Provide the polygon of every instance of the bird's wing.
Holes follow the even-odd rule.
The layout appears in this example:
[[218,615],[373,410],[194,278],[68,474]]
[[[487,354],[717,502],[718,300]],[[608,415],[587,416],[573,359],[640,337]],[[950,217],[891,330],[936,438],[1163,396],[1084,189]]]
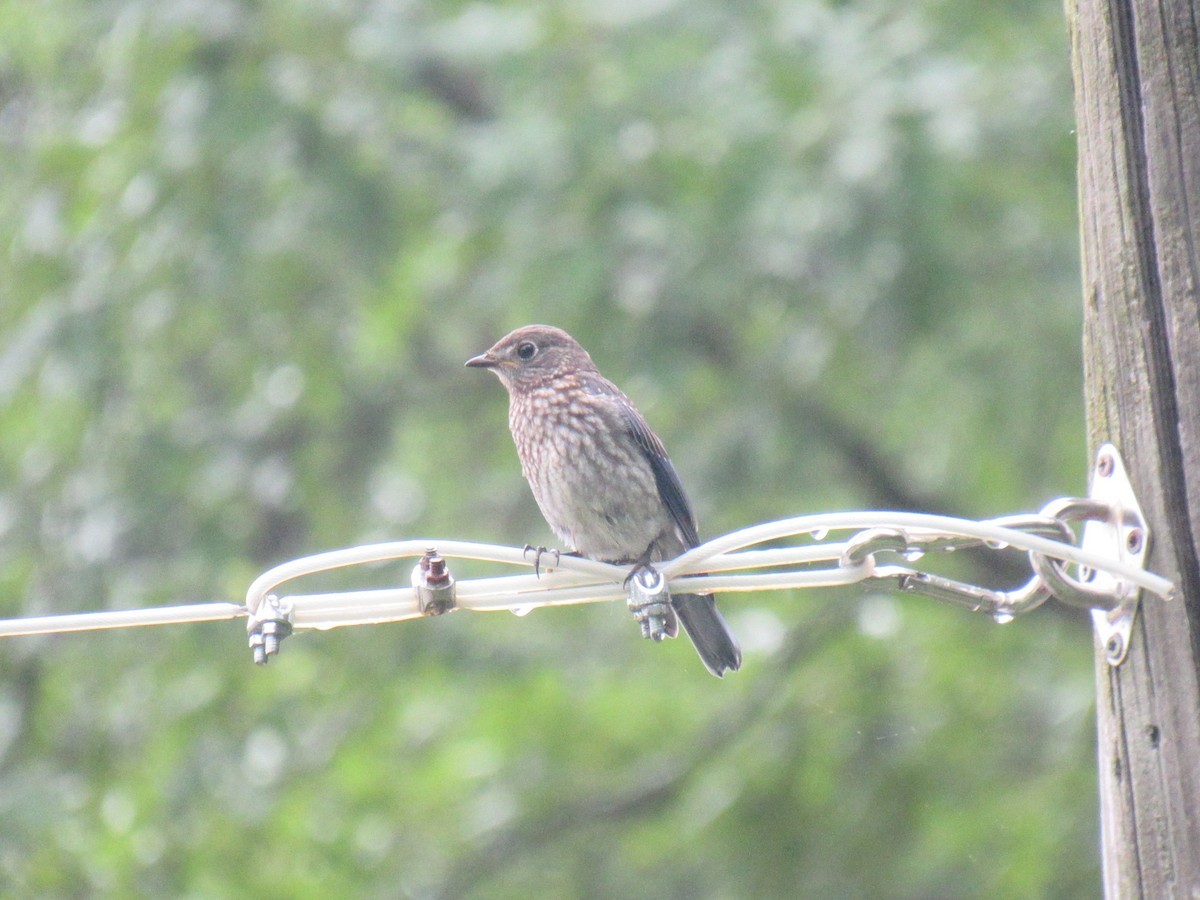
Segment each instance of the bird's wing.
[[[637,412],[630,409],[631,428],[651,465],[660,495],[678,529],[680,537],[688,549],[698,546],[700,542],[696,523],[678,475],[657,436],[653,434]],[[644,442],[642,434],[647,435],[650,440]]]
[[675,525],[683,542],[688,549],[698,546],[700,542],[696,522],[679,477],[661,441],[650,428],[641,414],[621,391],[604,378],[587,379],[584,385],[585,390],[593,395],[611,398],[619,410],[622,420],[651,467],[659,494]]

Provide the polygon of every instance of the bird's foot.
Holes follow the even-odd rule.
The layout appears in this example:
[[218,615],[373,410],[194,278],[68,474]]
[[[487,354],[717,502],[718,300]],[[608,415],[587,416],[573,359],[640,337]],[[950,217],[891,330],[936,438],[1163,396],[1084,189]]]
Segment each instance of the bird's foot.
[[629,590],[628,601],[629,608],[640,625],[643,637],[656,641],[676,636],[678,627],[676,615],[670,601],[670,595],[665,578],[647,562],[637,564],[624,583]]
[[658,573],[653,568],[650,563],[651,552],[654,545],[649,545],[642,554],[633,561],[630,571],[622,583],[623,588],[629,590],[631,582],[638,576],[649,571],[653,576],[658,577]]
[[534,554],[533,567],[535,576],[540,578],[541,565],[541,561],[544,556],[548,554],[553,556],[554,561],[551,568],[557,566],[562,555],[558,549],[526,544],[523,550],[524,555],[527,559],[530,553]]

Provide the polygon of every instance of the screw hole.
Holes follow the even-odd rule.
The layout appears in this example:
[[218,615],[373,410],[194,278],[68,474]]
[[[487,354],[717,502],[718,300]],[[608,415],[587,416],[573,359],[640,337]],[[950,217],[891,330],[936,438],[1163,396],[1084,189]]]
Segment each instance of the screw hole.
[[1114,634],[1107,641],[1105,647],[1107,657],[1111,660],[1119,659],[1122,653],[1124,646],[1123,638],[1118,634]]

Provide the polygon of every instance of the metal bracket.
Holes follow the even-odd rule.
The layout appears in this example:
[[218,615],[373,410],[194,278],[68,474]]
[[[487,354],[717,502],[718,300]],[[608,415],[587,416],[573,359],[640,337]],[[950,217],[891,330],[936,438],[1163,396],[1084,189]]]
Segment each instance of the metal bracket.
[[[1109,514],[1105,520],[1091,519],[1085,522],[1081,546],[1088,551],[1116,558],[1127,564],[1144,569],[1149,539],[1146,523],[1116,446],[1106,443],[1098,449],[1088,497],[1108,508]],[[1108,573],[1092,570],[1080,570],[1079,577],[1091,590],[1105,593],[1117,600],[1105,607],[1092,606],[1091,612],[1097,637],[1111,666],[1120,666],[1127,654],[1141,589]]]

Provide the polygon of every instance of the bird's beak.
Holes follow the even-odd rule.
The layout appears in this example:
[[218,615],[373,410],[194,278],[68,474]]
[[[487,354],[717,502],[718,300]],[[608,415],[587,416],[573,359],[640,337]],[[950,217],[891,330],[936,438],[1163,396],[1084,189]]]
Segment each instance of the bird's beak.
[[500,360],[489,351],[467,360],[464,365],[468,367],[485,368],[493,368],[499,365]]

